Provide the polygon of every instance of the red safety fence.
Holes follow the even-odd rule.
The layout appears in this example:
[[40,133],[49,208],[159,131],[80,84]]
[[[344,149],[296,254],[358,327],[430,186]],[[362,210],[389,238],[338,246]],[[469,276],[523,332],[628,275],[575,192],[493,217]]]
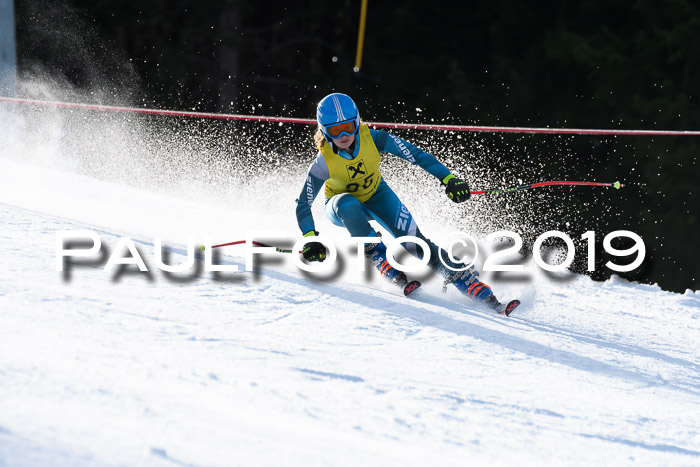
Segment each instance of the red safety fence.
[[[533,133],[556,134],[595,135],[639,135],[700,136],[700,131],[666,130],[635,130],[613,129],[581,129],[559,128],[541,128],[486,126],[452,125],[407,123],[366,122],[371,126],[376,128],[453,131],[505,133]],[[315,125],[317,120],[313,119],[248,115],[166,110],[126,107],[106,105],[76,103],[4,97],[0,96],[0,102],[7,102],[21,104],[62,107],[101,111],[123,112],[144,114],[208,119],[234,120]]]

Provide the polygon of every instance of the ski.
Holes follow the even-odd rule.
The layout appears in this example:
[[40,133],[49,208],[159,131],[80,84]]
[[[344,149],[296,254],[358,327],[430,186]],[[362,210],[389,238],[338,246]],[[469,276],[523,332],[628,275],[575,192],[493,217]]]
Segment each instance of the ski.
[[402,288],[405,296],[407,296],[413,292],[421,286],[421,283],[418,281],[409,281],[404,272],[398,271],[398,274],[391,282]]
[[403,287],[403,292],[405,296],[407,296],[413,292],[421,286],[421,282],[415,280],[413,281],[407,281],[407,282]]
[[508,302],[504,304],[500,303],[499,304],[496,309],[498,313],[502,315],[507,317],[519,306],[521,302],[516,299]]
[[494,295],[490,295],[484,302],[489,306],[495,310],[500,314],[504,316],[508,316],[519,306],[521,302],[516,299],[508,302],[504,304],[498,301]]

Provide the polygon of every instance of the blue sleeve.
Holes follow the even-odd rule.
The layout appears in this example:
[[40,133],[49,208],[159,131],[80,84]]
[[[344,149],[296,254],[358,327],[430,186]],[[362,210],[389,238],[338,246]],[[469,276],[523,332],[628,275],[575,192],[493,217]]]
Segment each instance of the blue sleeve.
[[296,201],[297,205],[296,210],[296,214],[299,227],[303,234],[316,229],[311,210],[311,206],[321,189],[325,181],[324,180],[309,173],[306,180],[304,187],[301,192],[299,197]]
[[441,181],[450,174],[450,171],[432,155],[408,142],[388,132],[380,130],[370,130],[372,137],[379,152],[388,152],[419,166],[429,173],[437,178]]

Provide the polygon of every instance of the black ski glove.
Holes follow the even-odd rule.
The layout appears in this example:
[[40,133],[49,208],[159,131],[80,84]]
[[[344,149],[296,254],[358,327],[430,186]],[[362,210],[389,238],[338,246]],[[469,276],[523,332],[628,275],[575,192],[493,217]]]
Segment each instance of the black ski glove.
[[458,203],[468,200],[471,196],[467,182],[460,179],[451,174],[442,180],[442,184],[446,186],[445,191],[447,195],[453,202]]
[[[303,247],[302,254],[304,259],[310,262],[316,261],[323,262],[326,258],[326,247],[322,243],[318,242],[309,242]],[[311,231],[304,235],[306,237],[317,236],[319,232]]]

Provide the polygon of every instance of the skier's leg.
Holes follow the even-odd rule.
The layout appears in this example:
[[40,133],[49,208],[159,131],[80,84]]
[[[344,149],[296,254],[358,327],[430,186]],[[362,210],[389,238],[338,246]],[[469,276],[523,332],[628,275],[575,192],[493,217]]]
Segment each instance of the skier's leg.
[[374,236],[374,230],[369,223],[370,214],[360,201],[348,192],[334,196],[326,202],[326,214],[329,220],[336,225],[346,228],[353,237],[367,237]]
[[[495,301],[491,288],[477,279],[479,274],[472,265],[466,269],[466,265],[452,261],[447,253],[422,234],[410,212],[386,183],[382,182],[374,196],[366,202],[365,206],[371,215],[387,229],[394,237],[407,236],[414,236],[426,242],[429,248],[430,258],[427,264],[444,278],[446,284],[453,283],[458,290],[467,296],[488,302]],[[404,243],[404,247],[411,254],[419,259],[423,258],[426,253],[417,243]],[[444,261],[439,261],[441,256]]]
[[376,232],[369,223],[370,213],[360,201],[351,194],[346,193],[333,196],[326,204],[326,215],[333,224],[347,228],[352,237],[377,237],[377,242],[365,245],[365,255],[387,281],[403,286],[409,283],[404,273],[392,267],[388,262],[386,256],[386,248]]

